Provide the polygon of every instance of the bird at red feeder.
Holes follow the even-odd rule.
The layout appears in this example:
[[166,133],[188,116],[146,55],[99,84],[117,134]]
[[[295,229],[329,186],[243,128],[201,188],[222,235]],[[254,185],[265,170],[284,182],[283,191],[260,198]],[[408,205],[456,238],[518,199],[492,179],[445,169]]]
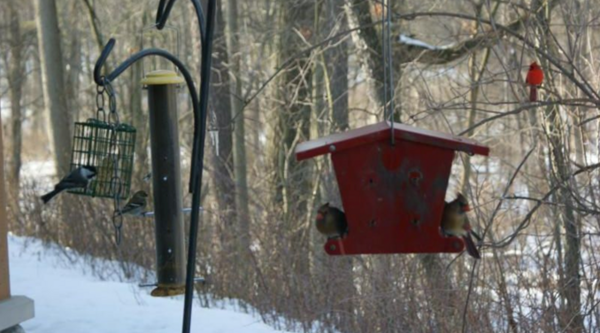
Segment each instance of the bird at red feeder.
[[471,210],[467,200],[463,195],[459,193],[456,199],[448,203],[445,203],[442,220],[442,224],[441,224],[443,232],[447,235],[460,237],[464,240],[468,254],[476,259],[480,259],[481,257],[479,252],[471,236],[472,235],[479,239],[481,238],[472,231],[467,215],[467,212]]
[[345,215],[341,210],[335,207],[330,206],[328,202],[319,208],[317,212],[316,219],[316,227],[319,232],[324,235],[331,239],[337,238],[341,238],[346,235],[348,231],[348,227]]
[[530,95],[529,99],[531,103],[537,101],[537,89],[542,83],[544,78],[544,74],[541,67],[534,61],[530,66],[526,78],[526,82],[530,87]]

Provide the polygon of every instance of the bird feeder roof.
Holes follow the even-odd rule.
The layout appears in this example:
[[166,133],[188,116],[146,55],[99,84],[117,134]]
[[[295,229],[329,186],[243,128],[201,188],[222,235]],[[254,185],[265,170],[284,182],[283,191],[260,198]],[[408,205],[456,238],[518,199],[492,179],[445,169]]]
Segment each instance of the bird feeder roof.
[[[330,153],[348,150],[360,146],[388,139],[391,137],[390,123],[386,121],[378,123],[332,135],[299,144],[296,149],[296,156],[298,160],[302,160]],[[425,145],[429,145],[451,150],[465,152],[469,154],[485,155],[489,155],[489,148],[479,144],[473,140],[440,132],[417,128],[403,124],[394,123],[394,135],[396,140],[408,141]]]

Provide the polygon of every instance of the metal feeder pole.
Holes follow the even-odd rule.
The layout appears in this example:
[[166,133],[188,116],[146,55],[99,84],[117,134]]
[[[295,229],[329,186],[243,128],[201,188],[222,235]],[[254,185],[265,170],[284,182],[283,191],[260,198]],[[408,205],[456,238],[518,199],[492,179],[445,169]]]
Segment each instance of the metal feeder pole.
[[177,107],[177,87],[185,81],[174,72],[161,70],[149,73],[142,81],[143,86],[147,86],[150,124],[153,191],[154,197],[155,231],[157,262],[157,286],[150,294],[157,297],[178,295],[185,293],[185,281],[186,259],[185,250],[181,179],[180,168],[180,154]]

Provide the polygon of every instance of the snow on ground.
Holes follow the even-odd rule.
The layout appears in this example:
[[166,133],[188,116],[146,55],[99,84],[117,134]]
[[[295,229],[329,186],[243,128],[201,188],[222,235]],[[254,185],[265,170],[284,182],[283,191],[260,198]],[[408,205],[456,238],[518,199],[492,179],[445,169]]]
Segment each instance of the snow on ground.
[[[181,332],[183,297],[171,298],[154,298],[149,295],[149,289],[140,291],[135,282],[102,281],[90,275],[84,273],[79,265],[74,267],[66,264],[66,260],[58,255],[56,250],[43,246],[39,240],[9,235],[9,254],[12,295],[26,295],[35,300],[35,318],[22,324],[27,333],[138,333]],[[228,309],[212,309],[195,306],[193,310],[192,332],[200,332],[231,333],[235,332],[254,333],[273,333],[280,332],[261,322],[260,318]]]

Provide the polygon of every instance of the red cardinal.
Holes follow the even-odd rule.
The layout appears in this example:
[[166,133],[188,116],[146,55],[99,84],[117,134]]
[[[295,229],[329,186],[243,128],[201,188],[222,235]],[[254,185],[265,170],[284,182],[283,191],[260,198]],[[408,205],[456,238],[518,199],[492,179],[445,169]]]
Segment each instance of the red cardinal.
[[530,66],[527,75],[526,79],[526,83],[530,86],[530,97],[529,99],[531,103],[537,101],[537,87],[542,84],[544,78],[544,74],[541,68],[537,63],[538,62],[533,62]]

